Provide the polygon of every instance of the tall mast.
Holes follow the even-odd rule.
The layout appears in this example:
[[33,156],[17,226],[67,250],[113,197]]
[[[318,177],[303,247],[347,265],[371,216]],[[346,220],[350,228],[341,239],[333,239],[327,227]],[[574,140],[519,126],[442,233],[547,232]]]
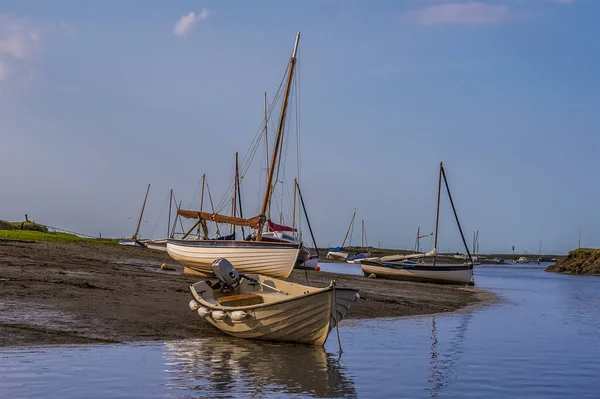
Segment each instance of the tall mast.
[[365,234],[364,219],[360,222],[362,222],[362,227],[361,244],[361,252],[364,252],[364,248]]
[[171,237],[170,236],[171,217],[172,208],[173,194],[173,189],[171,189],[170,192],[169,206],[168,223],[167,238]]
[[355,217],[356,213],[356,209],[355,209],[349,225],[347,230],[341,247],[343,248],[345,244],[347,238],[351,228],[354,222]]
[[[241,197],[241,193],[240,184],[239,171],[238,152],[236,152],[236,176],[237,190],[238,196],[237,194],[239,211],[240,217],[244,218],[243,217],[242,204]],[[242,234],[242,239],[245,235],[244,226],[241,226]]]
[[296,213],[296,207],[297,187],[297,178],[295,178],[294,181],[293,202],[292,221],[292,229],[296,230],[295,229]]
[[202,179],[201,197],[200,204],[200,210],[202,213],[203,207],[204,198],[205,180],[205,174],[203,174]]
[[[204,197],[205,179],[205,174],[203,174],[202,179],[201,197],[200,202],[200,212],[202,212],[203,208]],[[201,226],[199,225],[202,223],[198,223],[198,230],[197,228],[198,237],[200,237],[200,230]]]
[[[268,119],[267,98],[267,94],[268,93],[264,92],[264,127],[265,149],[265,160],[266,164],[265,169],[265,179],[266,179],[265,183],[267,183],[268,178],[269,174],[269,157],[268,134]],[[271,213],[271,208],[269,203],[268,212],[268,219],[270,219]]]
[[[237,162],[238,154],[236,151],[236,166],[234,174],[234,186],[232,202],[232,216],[235,217],[237,216],[236,205],[237,197],[238,179],[238,175]],[[231,228],[230,233],[235,233],[235,225],[231,224]]]
[[416,238],[415,247],[415,253],[419,253],[420,251],[420,226],[418,226],[417,234]]
[[298,32],[296,38],[291,58],[290,57],[289,73],[279,121],[277,133],[270,165],[267,181],[266,188],[261,211],[261,222],[257,234],[256,240],[260,241],[262,237],[262,231],[264,226],[267,207],[270,203],[271,189],[275,165],[278,155],[280,145],[284,131],[286,113],[289,100],[290,92],[296,61],[297,50],[300,37],[300,32]]
[[150,187],[150,184],[148,184],[147,190],[145,196],[142,208],[140,214],[135,232],[133,236],[132,237],[133,240],[136,240],[138,235],[141,224],[142,219],[146,203],[146,202]]
[[436,264],[437,252],[438,240],[439,222],[440,204],[441,186],[442,172],[443,164],[444,163],[440,162],[438,184],[437,200],[436,219],[435,233],[434,242],[434,249],[436,252],[433,258],[433,266],[437,265]]

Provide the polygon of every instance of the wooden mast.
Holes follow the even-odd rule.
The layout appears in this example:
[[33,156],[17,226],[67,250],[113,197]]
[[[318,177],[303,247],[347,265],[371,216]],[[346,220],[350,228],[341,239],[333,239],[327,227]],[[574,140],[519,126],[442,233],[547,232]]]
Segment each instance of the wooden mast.
[[343,249],[344,246],[349,233],[354,221],[356,213],[356,209],[355,209],[349,225],[344,238],[341,248]]
[[266,219],[265,215],[270,201],[273,177],[276,160],[277,162],[279,148],[281,144],[284,131],[286,113],[289,100],[291,85],[296,62],[296,57],[300,36],[300,32],[298,32],[296,37],[292,55],[290,59],[289,72],[279,121],[277,133],[270,165],[267,181],[266,188],[261,211],[261,222],[257,234],[256,240],[260,241],[262,237],[262,232]]
[[135,233],[134,234],[132,237],[132,240],[137,240],[137,238],[141,224],[142,219],[146,203],[146,202],[150,187],[150,183],[149,182],[147,189],[144,200],[143,204],[138,221]]
[[[264,127],[265,149],[265,164],[266,162],[265,171],[265,184],[267,184],[269,173],[269,157],[268,134],[268,119],[267,96],[267,92],[264,92]],[[271,219],[271,208],[269,203],[267,214],[267,219]]]
[[444,163],[440,162],[438,184],[437,200],[436,219],[435,233],[434,244],[434,249],[436,252],[433,258],[433,266],[437,265],[436,264],[437,254],[438,239],[439,223],[440,204],[441,186],[442,174],[443,164]]
[[[238,205],[240,217],[244,218],[243,217],[242,205],[241,196],[240,182],[239,171],[238,152],[236,152],[236,173],[235,177],[237,186],[237,193]],[[242,234],[242,239],[243,239],[245,235],[244,226],[241,226]]]

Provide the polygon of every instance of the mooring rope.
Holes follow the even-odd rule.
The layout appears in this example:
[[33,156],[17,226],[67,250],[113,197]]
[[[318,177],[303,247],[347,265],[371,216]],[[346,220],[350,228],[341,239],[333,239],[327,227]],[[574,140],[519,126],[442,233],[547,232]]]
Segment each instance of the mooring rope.
[[341,342],[339,334],[339,329],[338,327],[339,323],[337,319],[337,313],[336,294],[336,290],[335,292],[336,283],[334,279],[332,282],[333,292],[332,290],[333,300],[333,305],[332,312],[336,312],[334,314],[334,319],[336,323],[336,331],[338,343],[339,352],[340,356],[343,352],[341,344]]

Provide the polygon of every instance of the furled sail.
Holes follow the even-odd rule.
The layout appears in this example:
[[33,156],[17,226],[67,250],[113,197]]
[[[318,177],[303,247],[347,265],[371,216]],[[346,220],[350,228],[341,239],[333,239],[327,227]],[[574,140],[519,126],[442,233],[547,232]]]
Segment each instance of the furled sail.
[[257,229],[261,226],[261,222],[264,221],[264,215],[259,215],[248,219],[244,218],[228,216],[216,213],[211,213],[199,211],[191,210],[181,210],[181,209],[177,211],[177,214],[183,217],[190,219],[198,219],[212,221],[219,223],[223,223],[238,226],[243,226]]
[[268,219],[267,224],[268,231],[279,232],[293,232],[297,231],[296,229],[288,226],[282,225],[275,223]]

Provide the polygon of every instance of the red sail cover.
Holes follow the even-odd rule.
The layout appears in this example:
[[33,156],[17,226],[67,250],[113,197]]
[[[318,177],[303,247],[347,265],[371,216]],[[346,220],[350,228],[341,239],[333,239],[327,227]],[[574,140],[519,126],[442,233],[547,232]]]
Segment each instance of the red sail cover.
[[275,223],[268,219],[267,223],[268,231],[287,232],[294,232],[297,230],[293,228],[288,226],[280,225]]

